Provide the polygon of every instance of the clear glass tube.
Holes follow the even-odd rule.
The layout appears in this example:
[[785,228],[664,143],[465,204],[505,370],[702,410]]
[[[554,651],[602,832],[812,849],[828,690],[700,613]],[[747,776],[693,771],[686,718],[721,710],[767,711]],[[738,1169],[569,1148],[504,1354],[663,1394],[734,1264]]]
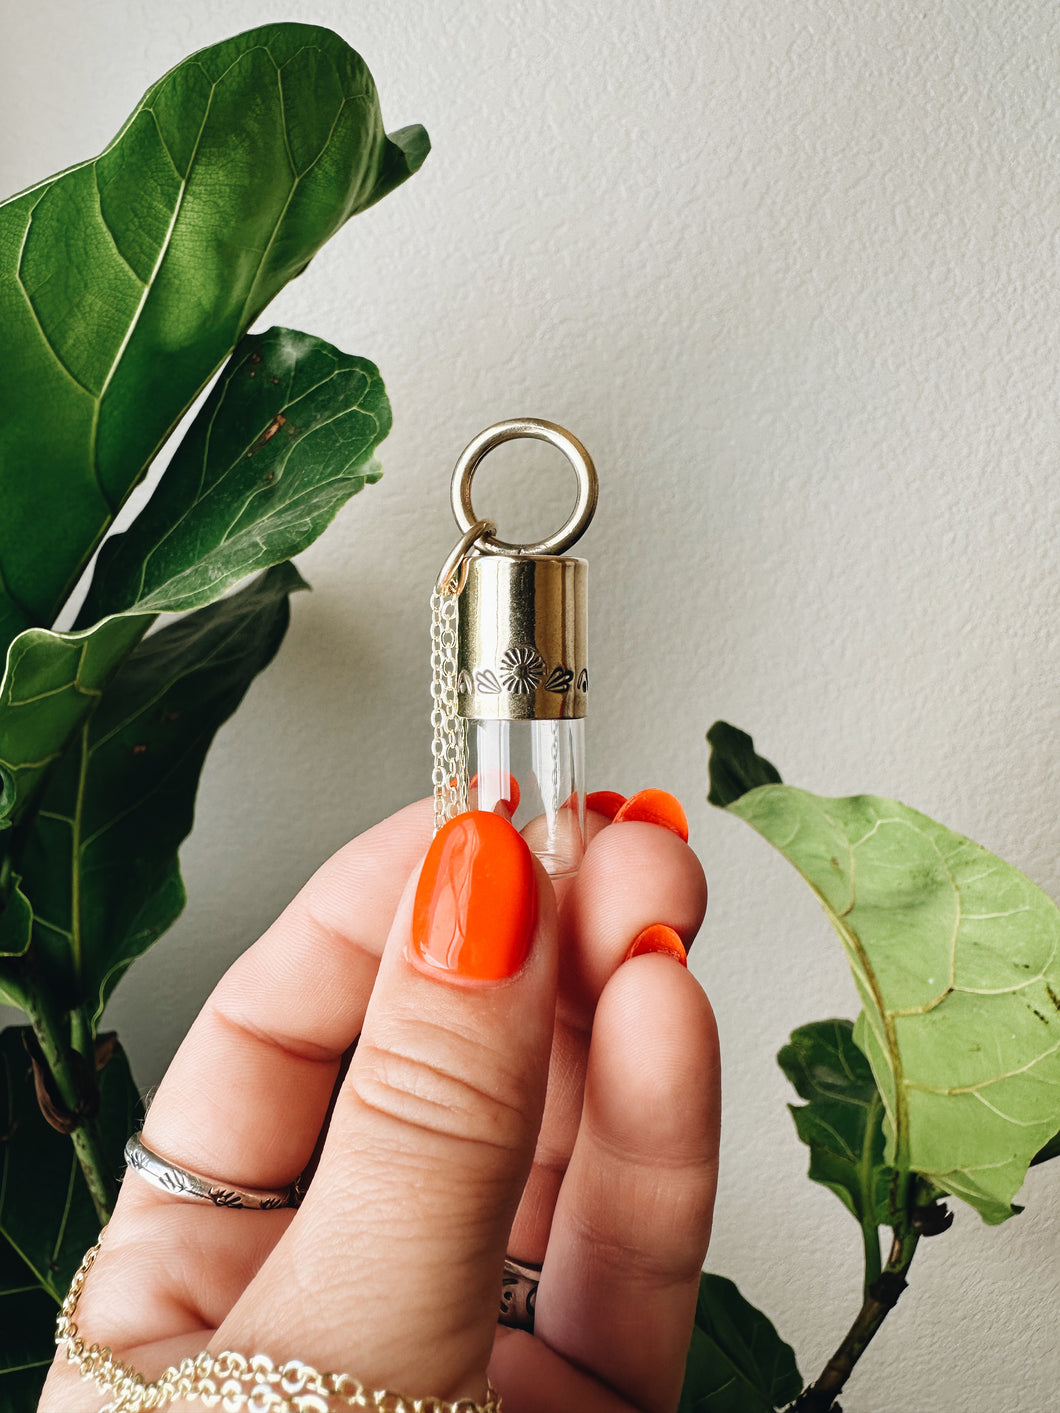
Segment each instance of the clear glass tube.
[[492,811],[499,807],[511,819],[553,879],[576,874],[585,848],[585,747],[583,718],[552,720],[479,720],[469,722],[469,762],[473,786],[472,803],[476,809]]

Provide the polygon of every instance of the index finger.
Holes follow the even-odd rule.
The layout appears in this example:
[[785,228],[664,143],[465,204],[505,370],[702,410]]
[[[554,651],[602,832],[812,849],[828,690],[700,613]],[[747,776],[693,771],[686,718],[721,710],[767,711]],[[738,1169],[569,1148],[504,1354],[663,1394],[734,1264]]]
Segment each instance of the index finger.
[[[207,1001],[170,1066],[146,1119],[143,1141],[171,1163],[239,1186],[272,1189],[293,1184],[310,1160],[325,1118],[342,1056],[359,1035],[381,955],[404,885],[427,847],[431,832],[431,802],[422,800],[395,814],[348,844],[322,866],[268,931],[230,968]],[[172,1200],[143,1186],[161,1202]]]

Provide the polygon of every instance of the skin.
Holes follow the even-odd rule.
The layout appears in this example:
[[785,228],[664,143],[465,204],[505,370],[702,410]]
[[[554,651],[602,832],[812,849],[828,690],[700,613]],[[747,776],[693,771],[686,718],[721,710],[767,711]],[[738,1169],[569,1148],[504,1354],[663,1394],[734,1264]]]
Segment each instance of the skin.
[[[707,889],[696,855],[668,828],[589,815],[591,842],[578,877],[556,890],[536,863],[536,923],[527,960],[516,976],[499,981],[454,980],[424,968],[409,945],[414,890],[431,834],[431,803],[423,800],[361,835],[324,864],[265,935],[236,962],[210,996],[160,1086],[145,1125],[144,1142],[179,1165],[250,1187],[284,1186],[307,1165],[327,1128],[310,1192],[299,1211],[240,1211],[181,1201],[129,1176],[83,1296],[77,1321],[86,1340],[105,1344],[148,1377],[204,1347],[299,1359],[414,1395],[482,1399],[487,1368],[510,1413],[673,1413],[678,1399],[715,1195],[720,1098],[717,1034],[709,1002],[692,973],[666,955],[625,956],[634,938],[651,923],[672,927],[687,946],[703,921]],[[543,1266],[534,1335],[496,1325],[504,1251]],[[61,1358],[49,1374],[40,1413],[95,1413],[106,1399]],[[343,1055],[360,1035],[357,1048],[327,1118]]]

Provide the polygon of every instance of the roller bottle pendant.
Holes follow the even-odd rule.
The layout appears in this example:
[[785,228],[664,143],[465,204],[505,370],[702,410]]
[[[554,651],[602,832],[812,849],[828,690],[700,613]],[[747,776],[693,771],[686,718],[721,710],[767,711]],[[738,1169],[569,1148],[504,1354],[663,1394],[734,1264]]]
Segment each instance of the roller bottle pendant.
[[511,811],[512,820],[552,876],[560,877],[577,871],[584,848],[585,751],[584,720],[588,681],[585,654],[587,564],[584,560],[558,556],[505,557],[486,553],[470,559],[466,585],[458,601],[457,712],[467,724],[470,765],[479,809]]
[[[490,427],[468,446],[453,473],[453,509],[464,536],[456,564],[450,559],[449,591],[455,591],[455,713],[457,734],[465,741],[470,805],[509,817],[551,875],[557,879],[577,872],[585,847],[585,723],[588,689],[587,636],[587,562],[564,553],[585,530],[596,506],[597,482],[591,459],[578,441],[556,425],[524,418]],[[493,522],[477,520],[471,504],[471,478],[486,452],[502,442],[521,435],[547,440],[564,452],[578,477],[579,501],[568,523],[554,536],[535,544],[515,544],[495,538]]]

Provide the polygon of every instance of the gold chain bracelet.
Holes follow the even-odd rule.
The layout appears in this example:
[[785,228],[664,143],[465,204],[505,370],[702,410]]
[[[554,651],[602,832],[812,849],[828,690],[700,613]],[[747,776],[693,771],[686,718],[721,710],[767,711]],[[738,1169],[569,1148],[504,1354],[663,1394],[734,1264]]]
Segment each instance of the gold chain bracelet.
[[228,1351],[213,1355],[206,1351],[168,1368],[152,1382],[115,1356],[109,1347],[85,1344],[74,1319],[89,1271],[101,1250],[100,1241],[87,1252],[73,1280],[57,1321],[56,1344],[83,1377],[90,1378],[109,1400],[100,1413],[146,1413],[178,1400],[200,1401],[208,1408],[220,1407],[226,1413],[332,1413],[336,1409],[375,1409],[382,1413],[501,1413],[501,1399],[488,1380],[487,1401],[482,1405],[466,1399],[447,1401],[435,1397],[412,1398],[386,1389],[370,1390],[351,1375],[323,1373],[296,1359],[277,1366],[270,1357],[260,1354],[249,1357]]

